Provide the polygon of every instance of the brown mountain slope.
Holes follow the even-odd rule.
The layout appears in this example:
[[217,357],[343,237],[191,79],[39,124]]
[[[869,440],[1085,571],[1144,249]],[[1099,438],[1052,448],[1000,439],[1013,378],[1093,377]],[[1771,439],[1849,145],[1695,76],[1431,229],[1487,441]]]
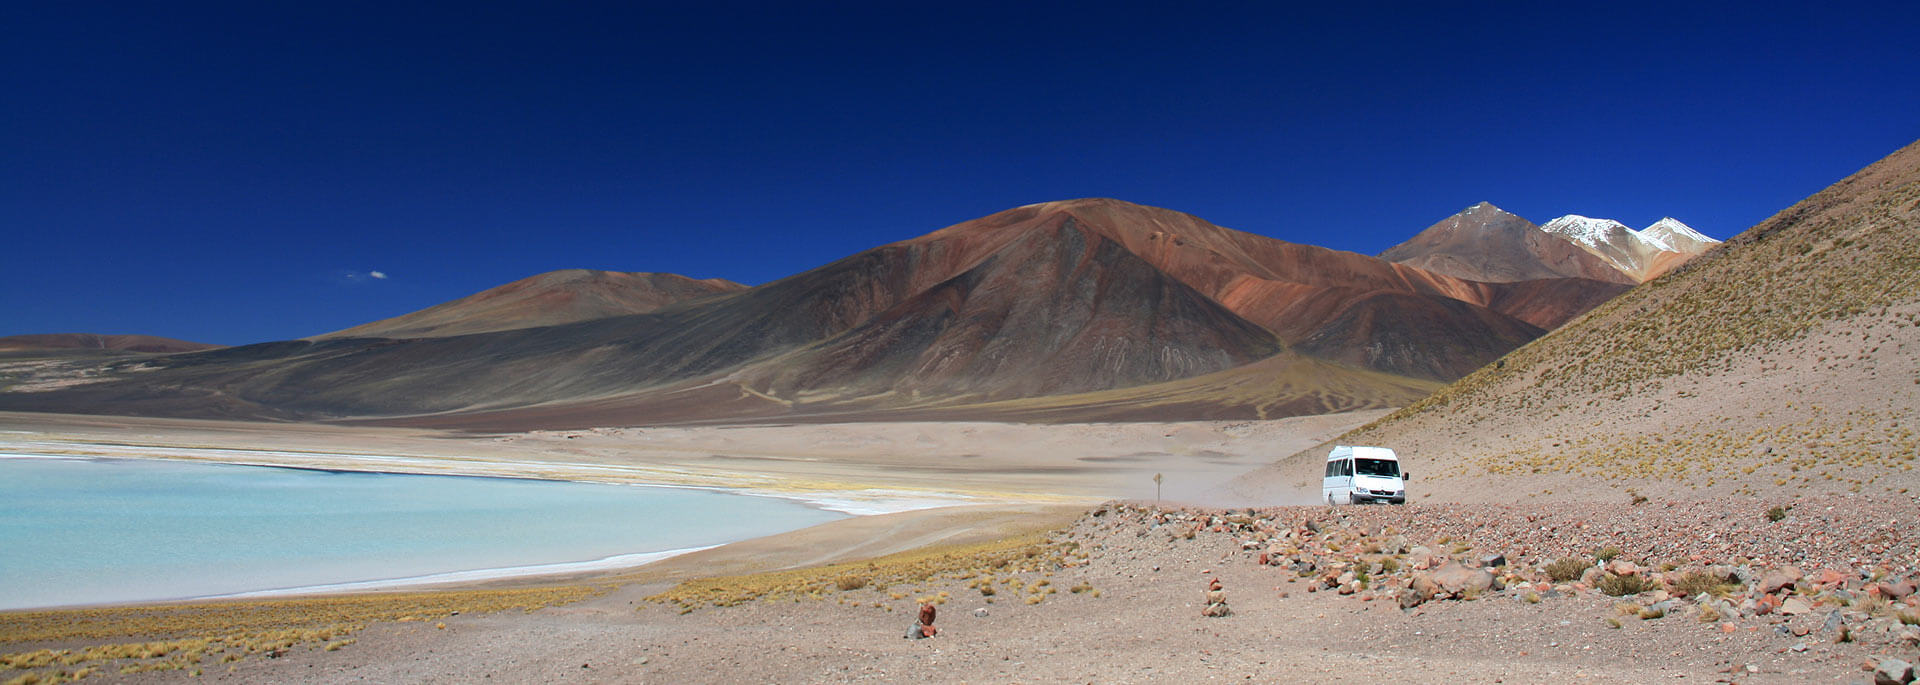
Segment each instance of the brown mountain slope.
[[[1440,500],[1509,501],[1516,498],[1625,499],[1630,491],[1657,497],[1709,497],[1742,494],[1778,498],[1814,492],[1910,493],[1919,486],[1920,422],[1920,143],[1915,143],[1780,213],[1662,278],[1643,285],[1422,401],[1336,440],[1341,444],[1385,445],[1402,451],[1420,496]],[[1292,457],[1239,483],[1249,491],[1311,487],[1326,451],[1318,448]]]
[[60,334],[35,334],[0,337],[0,351],[59,350],[93,350],[150,353],[163,353],[186,352],[213,349],[221,346],[147,335],[127,334],[112,334],[108,335],[77,333]]
[[544,326],[648,312],[696,298],[745,289],[744,285],[723,279],[698,280],[675,274],[611,272],[581,269],[570,269],[543,273],[422,310],[322,335],[315,339],[362,337],[403,338],[436,337]]
[[[1084,199],[1031,205],[1012,212],[1066,213],[1123,245],[1163,271],[1214,299],[1242,317],[1266,328],[1288,344],[1310,344],[1306,351],[1392,373],[1446,381],[1484,364],[1617,293],[1621,286],[1586,279],[1510,284],[1489,284],[1452,277],[1353,253],[1293,243],[1223,228],[1188,214],[1108,199]],[[1352,354],[1350,350],[1396,348],[1393,354]],[[1387,325],[1355,325],[1356,316]]]
[[[698,298],[646,313],[455,336],[378,339],[337,337],[266,344],[104,368],[85,384],[46,392],[0,394],[0,407],[69,411],[306,418],[440,420],[452,414],[514,418],[552,426],[574,421],[689,421],[917,410],[1149,386],[1220,372],[1279,354],[1287,342],[1302,342],[1312,353],[1396,373],[1448,379],[1538,334],[1539,329],[1488,304],[1547,321],[1571,315],[1545,303],[1562,291],[1537,284],[1486,284],[1443,276],[1365,256],[1280,241],[1221,228],[1186,214],[1110,200],[1081,200],[1020,207],[867,251],[755,288]],[[1371,406],[1425,382],[1384,379],[1332,363],[1295,379],[1333,378],[1325,392],[1290,407]],[[457,316],[399,322],[385,333],[414,335],[474,321],[524,320],[538,301],[523,289],[448,306]],[[1216,402],[1186,405],[1209,416],[1270,411],[1278,405],[1239,394],[1237,408]],[[1579,280],[1555,286],[1570,293],[1601,284]]]
[[355,418],[484,411],[533,405],[649,403],[657,396],[697,397],[708,406],[679,410],[686,419],[801,411],[908,403],[914,390],[999,397],[1136,385],[1216,371],[1272,355],[1281,348],[1271,335],[1159,272],[1113,243],[1074,225],[1071,216],[1056,214],[987,218],[967,230],[877,248],[760,287],[649,313],[552,326],[440,338],[291,341],[152,360],[143,368],[113,367],[100,381],[59,391],[0,395],[0,405],[58,411],[118,411],[187,416],[254,413],[266,417]]
[[1028,232],[967,271],[878,314],[863,325],[801,351],[758,365],[745,377],[765,381],[769,394],[797,397],[894,393],[989,399],[1103,390],[1160,382],[1227,369],[1273,355],[1281,348],[1268,332],[1240,318],[1067,215],[1056,215],[1043,227]]
[[1542,230],[1537,225],[1484,201],[1431,226],[1412,238],[1378,255],[1381,259],[1470,280],[1489,282],[1506,282],[1561,278],[1580,278],[1632,285],[1638,282],[1572,242]]

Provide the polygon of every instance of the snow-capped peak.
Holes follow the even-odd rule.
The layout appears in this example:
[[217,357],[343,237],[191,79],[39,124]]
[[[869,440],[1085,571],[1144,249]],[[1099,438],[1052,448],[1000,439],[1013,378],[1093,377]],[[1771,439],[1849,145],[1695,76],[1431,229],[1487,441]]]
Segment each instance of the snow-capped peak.
[[1696,231],[1679,220],[1669,217],[1665,217],[1639,233],[1643,239],[1660,244],[1669,251],[1688,251],[1689,246],[1701,247],[1721,242]]
[[1544,231],[1561,235],[1577,243],[1591,247],[1615,243],[1624,237],[1635,237],[1637,233],[1619,222],[1609,219],[1598,219],[1574,214],[1570,214],[1555,219],[1542,226]]
[[1479,215],[1489,213],[1510,215],[1510,213],[1488,202],[1483,201],[1457,212],[1455,216]]

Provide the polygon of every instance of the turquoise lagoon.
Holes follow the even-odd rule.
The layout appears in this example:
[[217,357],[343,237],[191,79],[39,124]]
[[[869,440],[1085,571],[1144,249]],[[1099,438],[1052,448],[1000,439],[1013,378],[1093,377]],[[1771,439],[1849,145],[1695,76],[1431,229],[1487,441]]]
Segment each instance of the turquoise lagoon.
[[341,472],[151,460],[0,457],[0,609],[165,600],[332,586],[350,588],[635,564],[681,551],[788,531],[847,517],[786,499],[687,489],[494,478]]

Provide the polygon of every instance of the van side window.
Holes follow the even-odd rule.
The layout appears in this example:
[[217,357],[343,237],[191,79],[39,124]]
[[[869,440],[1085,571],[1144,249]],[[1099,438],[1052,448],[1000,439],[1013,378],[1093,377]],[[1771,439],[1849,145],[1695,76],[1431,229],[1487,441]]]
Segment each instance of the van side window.
[[1336,475],[1337,462],[1330,461],[1325,463],[1325,477],[1331,477]]
[[1350,459],[1341,461],[1342,469],[1342,476],[1350,476],[1354,475],[1354,462]]

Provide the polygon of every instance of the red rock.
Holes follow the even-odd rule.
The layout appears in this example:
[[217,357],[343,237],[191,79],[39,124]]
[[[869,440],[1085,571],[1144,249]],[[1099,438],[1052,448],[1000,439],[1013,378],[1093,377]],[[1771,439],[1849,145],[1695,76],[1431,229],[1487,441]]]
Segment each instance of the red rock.
[[1916,588],[1914,581],[1894,581],[1878,583],[1872,589],[1872,593],[1891,600],[1902,600],[1914,594]]
[[1791,565],[1781,567],[1763,576],[1758,589],[1764,594],[1772,594],[1781,590],[1793,587],[1795,583],[1803,577],[1802,571]]
[[1819,573],[1815,582],[1818,585],[1824,587],[1844,586],[1849,579],[1849,575],[1838,570],[1832,569],[1822,569]]

